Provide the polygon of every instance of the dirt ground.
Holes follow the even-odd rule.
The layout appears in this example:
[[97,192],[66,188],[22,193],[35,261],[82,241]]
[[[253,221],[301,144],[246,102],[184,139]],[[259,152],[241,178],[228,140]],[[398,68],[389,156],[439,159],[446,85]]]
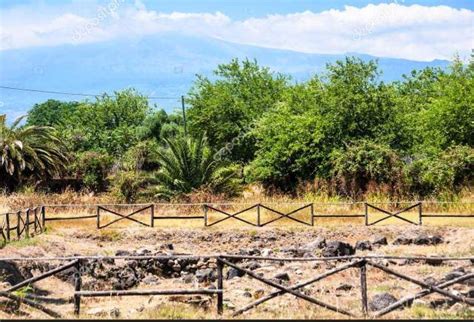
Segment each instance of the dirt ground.
[[[132,251],[184,255],[207,255],[249,253],[259,252],[277,257],[289,257],[302,256],[297,252],[315,240],[340,241],[355,246],[358,241],[373,241],[379,237],[386,237],[389,244],[375,247],[370,250],[356,250],[356,255],[443,256],[474,256],[474,235],[472,227],[438,226],[416,226],[403,224],[366,227],[358,223],[333,224],[322,227],[308,227],[300,225],[255,228],[233,227],[231,223],[222,226],[183,228],[145,228],[132,223],[122,228],[95,230],[93,221],[88,225],[77,225],[51,224],[45,233],[26,240],[12,242],[0,250],[1,257],[39,257],[85,255],[114,255],[121,251]],[[195,296],[151,296],[83,298],[81,302],[81,318],[217,318],[215,297]],[[361,316],[359,268],[352,268],[304,288],[306,294]],[[269,318],[345,318],[341,315],[287,294],[273,299],[237,317],[262,319]],[[231,317],[233,312],[275,289],[247,276],[224,280],[224,317]],[[331,268],[345,264],[341,261],[328,263],[308,262],[285,262],[258,261],[259,265],[255,272],[267,278],[271,278],[280,273],[288,273],[289,281],[281,282],[289,286],[309,279]],[[412,306],[387,314],[385,318],[474,318],[474,310],[466,304],[442,305],[432,309],[430,302],[443,297],[440,295],[431,295],[418,301]],[[420,262],[409,262],[401,260],[378,261],[394,270],[421,280],[431,279],[440,280],[453,269],[473,270],[471,261],[446,262],[436,266]],[[422,290],[419,286],[393,277],[375,268],[368,268],[368,288],[369,302],[379,293],[389,293],[398,299]],[[187,289],[208,288],[217,282],[198,282],[194,277],[182,272],[173,276],[157,276],[149,282],[142,281],[131,289]],[[48,297],[71,298],[74,285],[56,277],[51,277],[37,283],[38,287],[49,292]],[[400,236],[441,236],[442,242],[435,245],[394,245],[394,241]],[[0,318],[47,318],[44,314],[23,305],[21,309],[22,316],[0,312]],[[73,303],[61,304],[43,304],[69,318],[73,318]],[[449,290],[462,293],[472,290],[472,285],[455,285]],[[319,257],[324,248],[310,250],[310,256]],[[214,269],[216,265],[211,260],[202,267]],[[86,280],[84,289],[96,282]],[[230,269],[226,268],[224,274]]]

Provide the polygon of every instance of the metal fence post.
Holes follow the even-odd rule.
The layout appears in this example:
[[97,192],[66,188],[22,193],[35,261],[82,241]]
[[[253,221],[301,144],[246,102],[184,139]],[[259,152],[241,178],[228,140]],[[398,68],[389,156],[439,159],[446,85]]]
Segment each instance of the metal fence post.
[[79,260],[75,266],[76,267],[76,271],[74,281],[75,286],[74,301],[74,314],[79,316],[80,312],[80,306],[81,296],[75,293],[81,291],[82,282],[81,275],[81,261]]
[[221,262],[220,257],[217,257],[217,288],[221,291],[217,293],[217,312],[219,315],[223,314],[223,270],[224,264]]
[[367,269],[366,265],[366,261],[364,260],[360,265],[359,270],[360,268],[360,283],[361,297],[362,311],[365,317],[367,314],[368,310],[367,289],[367,282],[366,273]]

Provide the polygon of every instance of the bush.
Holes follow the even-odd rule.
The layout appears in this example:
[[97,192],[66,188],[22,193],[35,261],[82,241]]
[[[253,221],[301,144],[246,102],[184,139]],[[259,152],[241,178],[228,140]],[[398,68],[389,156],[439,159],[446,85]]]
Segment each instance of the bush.
[[343,150],[336,150],[331,154],[331,158],[333,167],[332,171],[338,187],[343,194],[356,197],[367,191],[369,184],[374,183],[378,185],[384,184],[389,186],[391,194],[395,192],[396,188],[402,184],[402,163],[396,152],[386,145],[380,144],[367,140],[360,140],[352,143]]
[[125,154],[123,160],[123,169],[130,171],[151,171],[159,169],[159,164],[157,152],[160,147],[156,140],[148,140],[139,143],[133,147],[128,150]]
[[77,176],[81,177],[85,188],[89,190],[94,192],[98,192],[105,191],[107,187],[107,177],[112,167],[113,163],[113,158],[107,154],[93,151],[89,151],[83,153],[79,155],[77,162],[75,166]]
[[434,194],[438,194],[449,191],[454,192],[459,192],[462,187],[471,185],[474,178],[474,149],[467,146],[454,146],[436,155],[429,157],[420,158],[409,165],[406,170],[406,175],[410,190],[422,196],[426,196]]
[[139,173],[131,171],[122,171],[115,174],[111,181],[112,193],[119,201],[128,203],[132,203],[136,202],[140,194],[141,189],[143,188],[146,183],[146,179],[141,175]]

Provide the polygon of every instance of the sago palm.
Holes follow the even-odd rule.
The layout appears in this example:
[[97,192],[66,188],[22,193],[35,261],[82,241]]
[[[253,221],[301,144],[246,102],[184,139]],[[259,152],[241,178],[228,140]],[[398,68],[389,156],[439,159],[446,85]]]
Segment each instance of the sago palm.
[[22,180],[32,177],[40,178],[43,176],[49,177],[59,173],[65,167],[67,159],[62,149],[62,144],[55,131],[52,127],[38,126],[19,126],[23,117],[16,119],[11,126],[6,125],[6,115],[0,115],[0,185],[10,191],[14,189]]
[[169,198],[189,193],[198,190],[207,190],[213,193],[222,193],[231,195],[235,193],[239,190],[239,181],[235,167],[228,166],[225,161],[215,157],[208,146],[206,138],[204,136],[193,139],[188,137],[180,136],[173,139],[163,139],[168,147],[161,149],[158,153],[158,157],[161,167],[157,174],[155,179],[158,184],[158,197],[169,199]]

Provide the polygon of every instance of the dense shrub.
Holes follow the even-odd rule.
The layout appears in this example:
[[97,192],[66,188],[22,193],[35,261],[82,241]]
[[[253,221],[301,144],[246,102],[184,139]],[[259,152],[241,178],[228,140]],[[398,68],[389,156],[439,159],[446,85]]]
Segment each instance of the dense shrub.
[[474,148],[465,146],[454,146],[436,155],[429,157],[420,158],[412,162],[406,169],[406,174],[410,189],[412,193],[424,196],[446,192],[458,192],[462,187],[472,185],[474,178]]
[[146,182],[146,178],[142,175],[134,171],[121,171],[116,173],[111,180],[111,191],[115,198],[121,202],[133,203],[137,201],[140,195],[141,190],[143,189]]
[[107,177],[113,165],[113,157],[112,157],[105,153],[101,153],[93,151],[88,151],[80,154],[75,165],[76,175],[81,178],[86,189],[93,192],[98,192],[105,191],[108,184]]
[[341,193],[352,196],[356,196],[366,192],[369,183],[373,182],[379,185],[387,184],[393,192],[402,184],[402,163],[396,152],[386,145],[380,144],[365,140],[361,140],[352,143],[342,150],[335,150],[331,156],[333,167],[332,171]]

